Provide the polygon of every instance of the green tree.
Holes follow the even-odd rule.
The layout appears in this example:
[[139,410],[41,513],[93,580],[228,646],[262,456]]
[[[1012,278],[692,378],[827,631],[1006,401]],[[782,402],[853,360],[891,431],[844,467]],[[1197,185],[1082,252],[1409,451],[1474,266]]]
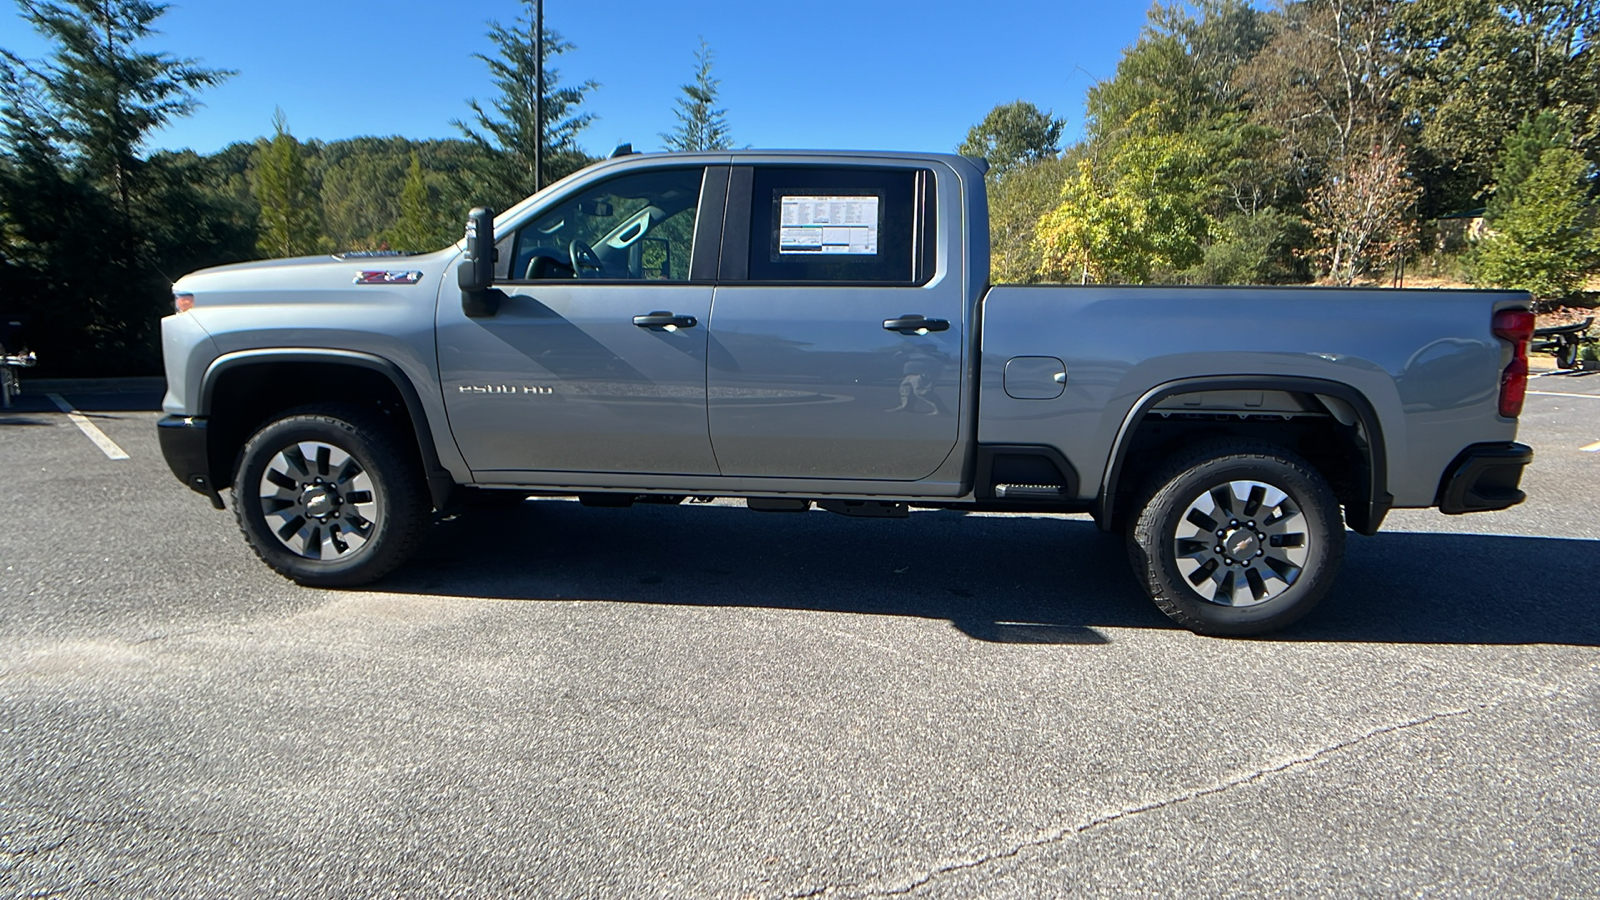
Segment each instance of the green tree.
[[23,18],[56,48],[48,61],[34,65],[6,52],[7,62],[30,70],[45,93],[45,107],[51,112],[50,139],[75,151],[83,171],[111,188],[124,215],[131,216],[142,147],[148,134],[173,118],[190,115],[198,105],[194,92],[219,83],[235,73],[201,67],[195,60],[142,51],[136,46],[156,33],[151,24],[168,10],[167,4],[136,0],[69,0],[64,4],[19,0]]
[[1035,237],[1043,256],[1046,275],[1067,281],[1144,283],[1163,270],[1170,272],[1190,267],[1201,261],[1212,223],[1203,210],[1208,189],[1204,154],[1195,142],[1180,135],[1138,136],[1122,142],[1116,154],[1097,164],[1091,159],[1080,160],[1078,175],[1065,184],[1058,207],[1040,219]]
[[[33,314],[34,343],[46,366],[57,373],[122,374],[155,370],[158,362],[156,324],[162,311],[170,309],[171,267],[197,260],[224,262],[230,251],[226,225],[196,227],[202,238],[174,226],[169,217],[186,214],[226,219],[205,191],[184,181],[183,160],[143,157],[148,135],[170,120],[190,114],[197,105],[196,92],[232,74],[144,48],[168,6],[143,0],[66,0],[62,3],[18,1],[22,17],[51,45],[44,60],[28,60],[0,50],[0,224],[6,234],[3,273],[8,307]],[[216,247],[196,242],[206,237],[218,238]]]
[[1526,290],[1543,301],[1561,299],[1582,287],[1588,277],[1600,270],[1600,228],[1594,204],[1588,200],[1586,187],[1593,176],[1592,166],[1576,151],[1560,147],[1546,149],[1510,204],[1494,223],[1494,231],[1481,245],[1477,268],[1478,279],[1488,284]]
[[991,179],[988,188],[991,281],[998,283],[1036,283],[1046,279],[1043,254],[1034,238],[1041,218],[1060,204],[1063,190],[1068,180],[1074,177],[1082,154],[1074,147],[1062,158],[1052,158],[1013,168],[1003,179]]
[[413,150],[410,160],[410,166],[400,194],[400,218],[394,230],[396,248],[421,251],[436,249],[434,245],[438,215],[431,201],[430,193],[418,155]]
[[[330,245],[340,249],[374,249],[386,243],[410,249],[436,249],[458,238],[459,219],[484,196],[478,178],[486,158],[477,146],[462,140],[413,141],[402,137],[362,137],[305,145],[309,174],[320,198],[323,232]],[[421,233],[429,236],[416,244],[417,234],[402,239],[396,231],[404,215],[402,200],[413,154],[418,156],[432,218]]]
[[[487,165],[481,174],[487,202],[502,207],[530,195],[534,189],[535,152],[543,125],[543,182],[547,184],[588,164],[590,160],[577,145],[577,137],[595,118],[593,114],[577,111],[588,94],[600,86],[593,79],[562,88],[558,71],[547,64],[551,58],[576,48],[548,27],[542,36],[537,34],[532,0],[523,0],[524,12],[510,28],[492,21],[487,35],[496,49],[496,54],[474,54],[487,65],[500,95],[492,104],[493,114],[474,99],[468,102],[473,114],[471,123],[457,120],[453,123],[467,140],[478,146]],[[536,75],[541,45],[546,64],[544,68],[545,93],[540,104]]]
[[1191,281],[1283,281],[1305,271],[1296,254],[1309,235],[1299,224],[1298,206],[1304,192],[1296,183],[1300,170],[1279,129],[1252,119],[1246,86],[1251,66],[1272,40],[1278,20],[1240,0],[1203,0],[1197,3],[1153,6],[1139,40],[1125,52],[1113,77],[1090,88],[1085,112],[1090,156],[1101,161],[1116,160],[1126,142],[1176,136],[1203,158],[1208,184],[1198,197],[1198,207],[1208,220],[1200,261],[1188,268],[1154,267],[1153,276]]
[[1239,0],[1202,0],[1194,5],[1154,5],[1139,40],[1123,54],[1113,78],[1090,87],[1086,105],[1086,129],[1093,141],[1114,141],[1124,133],[1172,133],[1209,129],[1229,114],[1243,110],[1244,93],[1237,72],[1254,59],[1272,36],[1268,15]]
[[677,108],[673,111],[679,123],[672,132],[660,134],[668,151],[683,152],[728,149],[733,145],[724,109],[716,107],[720,80],[711,76],[713,53],[702,37],[696,56],[695,79],[693,83],[680,86],[684,96],[677,100]]
[[1400,57],[1389,36],[1399,0],[1306,0],[1287,5],[1278,17],[1275,34],[1242,74],[1246,99],[1261,124],[1282,130],[1296,157],[1300,158],[1312,177],[1329,170],[1337,177],[1372,146],[1396,146],[1402,125],[1396,95],[1401,79]]
[[1183,273],[1186,281],[1199,284],[1275,284],[1303,282],[1308,279],[1309,272],[1298,251],[1309,242],[1309,231],[1301,214],[1268,206],[1250,213],[1236,212],[1226,215],[1214,225],[1210,241],[1205,247],[1200,262]]
[[1594,158],[1600,147],[1600,55],[1593,41],[1600,32],[1600,4],[1592,0],[1410,0],[1396,9],[1392,39],[1403,61],[1402,80],[1396,96],[1424,154],[1423,180],[1438,199],[1428,205],[1435,212],[1453,212],[1473,204],[1491,178],[1509,135],[1525,120],[1546,113],[1553,115],[1573,138],[1577,148]]
[[1113,78],[1090,87],[1086,101],[1086,131],[1091,140],[1110,146],[1128,135],[1157,133],[1168,134],[1179,133],[1208,118],[1212,111],[1205,85],[1181,37],[1147,27],[1139,41],[1123,53]]
[[1491,196],[1486,209],[1486,215],[1491,225],[1513,205],[1522,186],[1539,166],[1545,151],[1558,148],[1571,148],[1572,135],[1558,115],[1550,111],[1545,111],[1523,121],[1515,131],[1506,136],[1503,147],[1497,155]]
[[283,111],[278,109],[273,119],[274,137],[260,148],[255,173],[255,194],[260,207],[258,250],[270,257],[292,257],[310,255],[320,251],[322,236],[318,200],[313,190],[300,144],[289,131]]
[[977,124],[970,129],[965,140],[956,150],[963,155],[983,158],[989,162],[991,174],[998,178],[1019,167],[1056,157],[1059,152],[1059,142],[1064,126],[1064,121],[1028,102],[1020,100],[996,106]]

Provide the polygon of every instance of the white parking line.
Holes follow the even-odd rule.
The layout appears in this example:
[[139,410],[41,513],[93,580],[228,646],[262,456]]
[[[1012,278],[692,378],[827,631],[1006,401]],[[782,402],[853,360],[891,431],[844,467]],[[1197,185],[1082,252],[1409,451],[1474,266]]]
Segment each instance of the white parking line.
[[79,429],[87,437],[111,460],[122,460],[129,459],[128,454],[84,416],[76,410],[59,394],[51,393],[46,395]]
[[1557,392],[1527,391],[1529,395],[1594,399],[1600,400],[1600,394],[1591,394],[1571,393]]

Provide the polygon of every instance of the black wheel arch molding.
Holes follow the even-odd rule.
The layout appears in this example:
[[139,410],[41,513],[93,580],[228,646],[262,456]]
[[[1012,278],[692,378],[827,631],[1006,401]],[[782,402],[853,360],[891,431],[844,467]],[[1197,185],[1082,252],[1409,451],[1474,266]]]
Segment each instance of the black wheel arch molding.
[[1369,536],[1377,532],[1395,501],[1387,488],[1388,462],[1382,426],[1374,406],[1363,392],[1350,384],[1317,378],[1288,375],[1240,375],[1236,376],[1205,376],[1162,383],[1147,391],[1124,416],[1116,435],[1099,493],[1094,500],[1093,514],[1100,527],[1109,530],[1113,525],[1115,499],[1118,495],[1133,435],[1142,421],[1161,402],[1175,395],[1224,390],[1276,391],[1327,396],[1345,402],[1353,410],[1367,444],[1357,494],[1359,502],[1347,503],[1345,512],[1348,526],[1358,533]]
[[[191,450],[184,452],[183,446],[207,445],[207,423],[211,420],[217,387],[226,373],[256,365],[292,363],[314,363],[353,366],[380,374],[391,383],[404,403],[413,431],[434,508],[445,509],[457,484],[456,479],[441,460],[431,427],[430,419],[416,386],[402,368],[391,360],[371,353],[328,348],[291,348],[250,349],[227,353],[210,362],[202,378],[196,415],[189,417],[168,417],[161,422],[163,437],[171,432],[174,451],[180,453],[187,470],[180,473],[178,461],[167,451],[168,441],[163,441],[164,453],[178,478],[217,504],[214,460],[207,454],[197,455]],[[198,433],[200,437],[181,438],[176,435],[181,431]]]

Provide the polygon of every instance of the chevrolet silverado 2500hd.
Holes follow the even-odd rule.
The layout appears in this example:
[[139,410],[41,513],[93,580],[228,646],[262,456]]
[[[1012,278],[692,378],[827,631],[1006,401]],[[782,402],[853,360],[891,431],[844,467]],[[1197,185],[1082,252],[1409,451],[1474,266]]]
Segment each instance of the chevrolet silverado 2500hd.
[[1392,507],[1437,507],[1448,514],[1499,509],[1521,502],[1520,475],[1532,452],[1515,440],[1533,320],[1525,293],[1233,287],[991,286],[983,163],[958,155],[741,151],[617,157],[580,171],[497,216],[475,209],[464,241],[429,255],[327,256],[226,266],[185,275],[174,287],[177,313],[162,321],[168,391],[158,433],[173,472],[220,509],[227,488],[245,539],[271,568],[304,584],[336,586],[370,582],[402,563],[424,538],[433,515],[461,496],[567,495],[600,506],[708,495],[744,498],[751,509],[899,518],[911,508],[1092,513],[1101,528],[1125,533],[1137,576],[1162,611],[1197,632],[1259,634],[1300,618],[1327,592],[1342,555],[1346,528],[1372,535]]

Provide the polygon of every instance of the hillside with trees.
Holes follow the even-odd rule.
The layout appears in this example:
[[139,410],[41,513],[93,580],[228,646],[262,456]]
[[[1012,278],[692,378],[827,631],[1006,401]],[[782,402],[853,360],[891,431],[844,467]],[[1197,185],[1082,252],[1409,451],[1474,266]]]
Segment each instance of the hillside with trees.
[[[1111,77],[1089,88],[1082,140],[1064,145],[1065,121],[1021,99],[1000,104],[969,130],[958,151],[988,159],[995,282],[1396,284],[1421,274],[1530,290],[1545,303],[1577,302],[1600,270],[1600,0],[1492,4],[1474,0],[1292,0],[1267,11],[1237,0],[1203,0],[1156,7]],[[53,48],[38,61],[0,50],[0,312],[26,315],[43,374],[149,374],[158,370],[157,320],[170,309],[170,281],[196,268],[251,259],[352,250],[431,251],[457,238],[464,210],[482,204],[505,208],[534,190],[536,137],[543,122],[542,182],[547,184],[591,162],[579,141],[594,117],[584,108],[598,81],[563,77],[557,64],[574,46],[548,27],[538,35],[529,0],[514,23],[490,23],[482,54],[495,94],[464,101],[455,139],[415,140],[400,136],[300,141],[286,112],[261,125],[271,133],[208,154],[147,148],[161,125],[194,112],[204,93],[234,73],[150,48],[166,4],[129,0],[18,1],[22,16]],[[673,111],[678,125],[660,138],[669,150],[716,149],[734,145],[709,46],[700,42]],[[546,75],[541,104],[532,70],[542,48]]]

